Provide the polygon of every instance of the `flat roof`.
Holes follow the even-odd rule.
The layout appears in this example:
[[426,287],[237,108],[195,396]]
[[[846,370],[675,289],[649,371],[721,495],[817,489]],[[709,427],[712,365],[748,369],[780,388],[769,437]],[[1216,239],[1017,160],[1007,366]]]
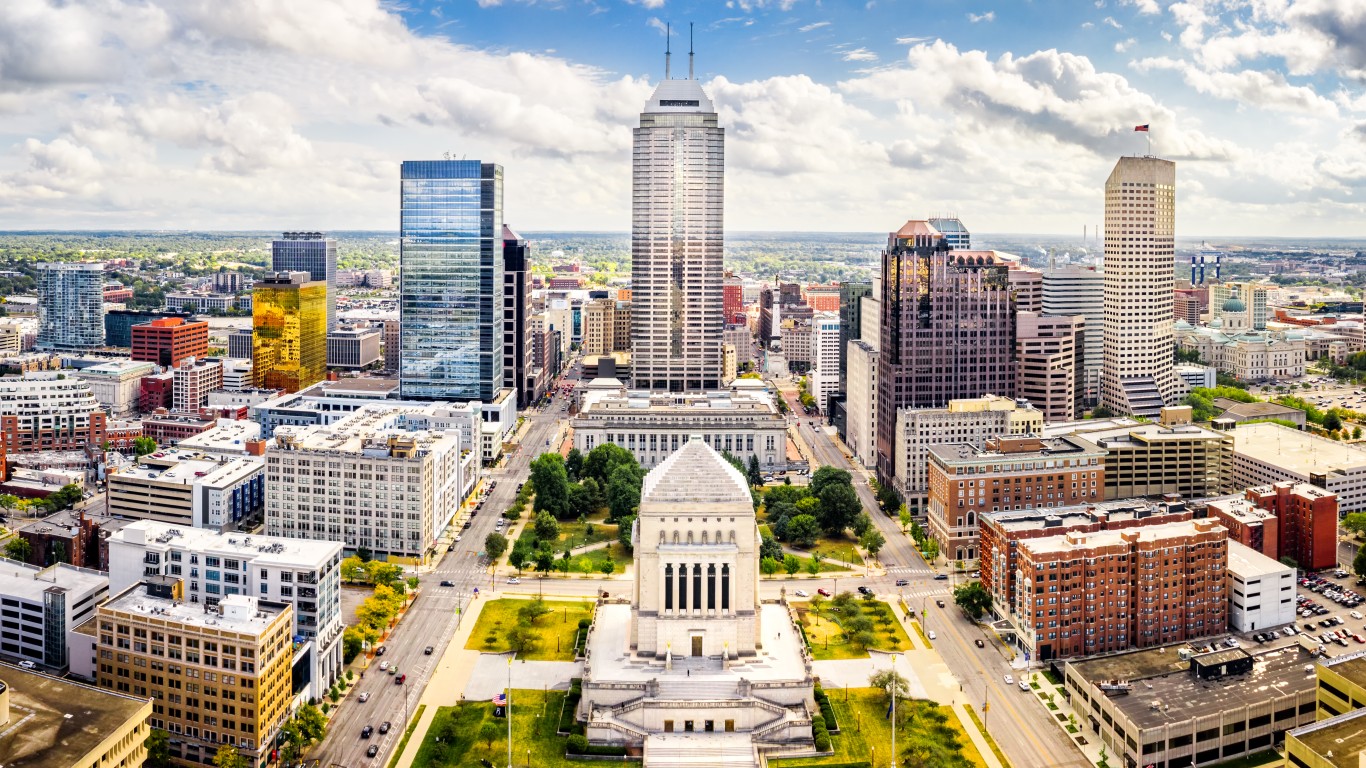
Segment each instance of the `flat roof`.
[[1062,533],[1058,535],[1019,541],[1020,551],[1041,552],[1065,552],[1086,550],[1101,546],[1120,544],[1130,539],[1142,541],[1158,541],[1177,536],[1195,535],[1201,528],[1210,527],[1205,520],[1185,520],[1146,526],[1084,533]]
[[1257,506],[1244,497],[1210,499],[1206,504],[1207,508],[1216,509],[1241,522],[1246,523],[1262,522],[1277,519],[1274,512]]
[[74,592],[96,591],[102,586],[108,588],[108,575],[98,571],[62,564],[46,569],[0,557],[0,594],[14,598],[42,603],[44,593],[55,587]]
[[133,521],[108,515],[95,514],[87,511],[82,515],[81,511],[68,509],[22,526],[19,530],[37,533],[45,532],[43,528],[71,528],[79,526],[81,517],[93,521],[103,531],[116,531]]
[[[259,600],[249,595],[229,595],[221,598],[217,610],[199,604],[157,597],[147,594],[145,583],[136,583],[102,605],[101,610],[118,611],[197,628],[208,628],[260,637],[282,613],[292,609],[288,604]],[[90,621],[99,620],[98,616]]]
[[1295,569],[1286,565],[1236,541],[1230,539],[1228,543],[1227,568],[1229,573],[1244,580],[1270,575],[1287,574],[1293,578]]
[[110,476],[111,482],[118,478],[131,478],[149,480],[172,484],[179,483],[183,484],[200,483],[210,486],[235,482],[243,476],[264,467],[264,461],[257,457],[236,456],[228,457],[213,456],[200,453],[168,449],[142,457],[139,462]]
[[1197,439],[1202,440],[1222,440],[1226,437],[1224,433],[1214,431],[1190,424],[1168,426],[1152,423],[1141,423],[1136,426],[1126,426],[1082,433],[1086,438],[1107,449],[1128,446],[1137,446],[1154,442],[1177,441]]
[[1366,709],[1354,709],[1337,716],[1294,729],[1287,732],[1334,768],[1358,768],[1361,757],[1360,753],[1366,750]]
[[335,541],[225,533],[209,529],[173,525],[150,520],[137,520],[123,526],[111,535],[110,541],[154,548],[181,549],[231,557],[236,556],[258,565],[276,564],[294,566],[320,567],[341,552],[342,542]]
[[1176,514],[1190,514],[1190,509],[1184,501],[1170,502],[1148,501],[1140,499],[1124,499],[1054,508],[1042,508],[1026,510],[1002,510],[981,513],[980,518],[991,522],[1004,531],[1033,530],[1056,528],[1061,532],[1073,527],[1095,524],[1103,520],[1112,523],[1159,517]]
[[1116,708],[1141,729],[1188,723],[1195,717],[1266,702],[1273,698],[1315,690],[1317,683],[1316,675],[1303,669],[1314,660],[1297,645],[1294,638],[1286,638],[1279,647],[1253,653],[1254,663],[1251,672],[1202,681],[1189,672],[1189,662],[1180,660],[1177,646],[1169,646],[1068,663],[1084,679],[1093,685],[1115,679],[1128,681],[1132,687],[1129,694],[1112,698]]
[[258,422],[247,420],[218,419],[216,426],[199,434],[180,440],[178,446],[181,450],[192,449],[214,451],[229,451],[240,453],[245,451],[245,442],[260,439],[261,427]]
[[1341,442],[1315,436],[1296,429],[1273,423],[1243,424],[1231,432],[1235,452],[1266,463],[1272,464],[1294,473],[1307,476],[1312,473],[1327,473],[1366,469],[1366,450]]
[[0,685],[6,686],[10,697],[11,721],[0,734],[0,764],[8,768],[64,766],[73,765],[130,721],[145,719],[151,712],[151,699],[140,699],[28,671],[0,663]]

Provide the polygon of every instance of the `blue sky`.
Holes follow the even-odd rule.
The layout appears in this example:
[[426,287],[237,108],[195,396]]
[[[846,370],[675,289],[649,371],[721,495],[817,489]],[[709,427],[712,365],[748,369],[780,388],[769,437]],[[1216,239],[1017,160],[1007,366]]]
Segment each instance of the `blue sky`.
[[0,4],[0,228],[395,228],[398,162],[450,153],[504,164],[507,220],[526,230],[629,228],[630,126],[663,71],[663,23],[674,23],[674,76],[687,72],[687,24],[695,22],[698,71],[727,129],[726,226],[746,230],[886,231],[908,219],[952,210],[982,232],[1076,232],[1101,220],[1101,186],[1118,154],[1146,151],[1133,125],[1151,123],[1154,152],[1178,161],[1178,234],[1361,236],[1366,211],[1366,2],[1359,0],[1102,0],[1016,2],[748,0],[685,3],[681,0],[7,0]]

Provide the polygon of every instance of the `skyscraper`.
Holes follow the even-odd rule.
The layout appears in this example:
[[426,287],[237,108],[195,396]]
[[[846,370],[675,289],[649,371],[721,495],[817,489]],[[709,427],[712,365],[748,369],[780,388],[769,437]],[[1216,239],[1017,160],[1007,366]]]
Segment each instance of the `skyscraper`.
[[928,223],[943,235],[950,249],[959,250],[966,250],[971,248],[971,238],[970,233],[958,217],[952,216],[948,217],[934,217],[927,219]]
[[1099,396],[1100,378],[1103,361],[1105,303],[1104,296],[1104,274],[1094,267],[1080,266],[1068,266],[1043,270],[1042,310],[1046,316],[1084,316],[1085,320],[1083,351],[1081,357],[1078,386],[1084,390],[1079,405],[1087,408],[1095,404]]
[[103,263],[42,263],[37,266],[37,290],[39,298],[39,329],[36,343],[37,349],[59,351],[80,351],[103,347],[105,340],[103,313]]
[[401,393],[403,398],[491,402],[504,383],[504,246],[502,218],[502,166],[473,160],[403,161],[401,171],[400,279]]
[[304,271],[309,273],[311,281],[325,282],[327,294],[327,328],[329,332],[336,329],[337,247],[335,239],[327,238],[320,232],[284,232],[282,237],[272,242],[272,272]]
[[1006,262],[994,251],[951,250],[943,235],[925,221],[908,221],[900,230],[889,234],[887,249],[882,254],[881,348],[878,362],[877,427],[878,476],[888,483],[894,477],[895,439],[898,408],[942,407],[952,400],[992,394],[1013,398],[1016,389],[1015,342],[1015,305]]
[[1175,162],[1149,156],[1120,158],[1105,185],[1104,326],[1101,404],[1116,413],[1156,417],[1165,404],[1174,404],[1187,388],[1173,370]]
[[502,296],[504,388],[513,388],[517,394],[517,407],[522,408],[530,405],[533,387],[527,378],[532,372],[531,354],[532,346],[528,338],[527,319],[531,312],[529,243],[504,224],[502,233],[504,265],[503,292]]
[[840,307],[839,312],[840,324],[839,373],[839,392],[846,394],[848,377],[847,366],[848,342],[862,338],[861,316],[862,298],[872,295],[872,282],[844,282],[840,289]]
[[256,282],[253,289],[253,345],[252,366],[254,385],[259,388],[283,389],[287,392],[297,392],[323,379],[326,373],[326,307],[327,291],[325,282],[308,280],[310,273],[295,271],[276,273]]
[[671,79],[668,70],[640,115],[640,126],[634,130],[632,233],[632,374],[635,387],[669,391],[717,389],[721,386],[724,316],[722,267],[724,135],[711,100],[692,76],[691,65],[688,80]]

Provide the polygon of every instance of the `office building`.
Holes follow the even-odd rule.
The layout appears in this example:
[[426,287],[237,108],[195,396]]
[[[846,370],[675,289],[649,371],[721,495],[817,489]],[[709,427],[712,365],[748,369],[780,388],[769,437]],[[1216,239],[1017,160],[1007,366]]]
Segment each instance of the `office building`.
[[350,370],[360,370],[375,364],[381,359],[381,328],[367,325],[338,327],[327,335],[327,363],[328,367]]
[[400,324],[397,319],[384,321],[383,336],[383,349],[386,371],[397,373],[401,364],[400,352],[401,346]]
[[810,363],[809,392],[815,398],[817,407],[822,414],[828,415],[830,411],[830,398],[838,394],[841,374],[839,344],[841,333],[839,316],[833,312],[817,312],[812,321],[810,328]]
[[173,388],[172,409],[181,412],[195,412],[208,404],[209,393],[223,387],[223,371],[221,362],[216,359],[202,359],[188,358],[173,370]]
[[215,292],[226,293],[237,293],[246,289],[247,283],[242,274],[238,272],[231,272],[221,271],[214,274],[212,280],[212,287]]
[[854,340],[862,339],[862,307],[865,297],[872,297],[873,287],[871,282],[845,282],[840,285],[839,317],[840,321],[840,348],[839,369],[841,373],[839,392],[849,393],[847,366],[848,344]]
[[943,235],[924,221],[909,221],[898,231],[890,234],[882,257],[881,278],[883,293],[881,304],[878,390],[878,474],[881,481],[891,483],[895,470],[897,412],[903,408],[942,408],[951,400],[978,397],[992,392],[1013,398],[1016,389],[1015,342],[1015,305],[1005,262],[993,251],[951,251]]
[[597,379],[588,383],[580,394],[580,410],[570,421],[575,447],[585,454],[602,443],[613,443],[630,451],[644,468],[653,468],[688,441],[690,436],[699,435],[712,449],[729,452],[747,463],[751,456],[757,457],[760,467],[766,471],[787,470],[786,419],[778,410],[774,397],[758,379],[736,379],[727,390],[676,395],[629,390],[617,380]]
[[786,319],[780,333],[780,346],[785,357],[788,369],[795,374],[807,374],[810,370],[812,359],[812,330],[811,321],[795,321],[791,319]]
[[736,351],[737,365],[743,368],[745,362],[754,363],[757,358],[757,352],[752,332],[747,325],[740,324],[736,325],[728,325],[723,332],[723,344],[733,346]]
[[165,305],[168,310],[191,314],[224,313],[233,309],[250,310],[250,296],[239,297],[229,294],[195,293],[178,292],[165,294]]
[[254,336],[251,328],[240,328],[234,330],[227,335],[227,352],[229,358],[251,360],[253,356]]
[[1183,320],[1192,326],[1200,324],[1209,306],[1209,286],[1197,286],[1189,288],[1175,288],[1174,293],[1174,319]]
[[134,297],[134,291],[120,283],[114,282],[105,284],[102,289],[103,299],[104,303],[119,304],[131,301]]
[[1312,484],[1336,495],[1340,513],[1366,511],[1366,451],[1356,445],[1328,439],[1270,422],[1241,424],[1230,433],[1232,440],[1232,488],[1249,488],[1285,482]]
[[[1364,709],[1363,704],[1366,700],[1366,653],[1350,652],[1331,658],[1323,658],[1315,665],[1314,676],[1310,678],[1315,684],[1314,690],[1317,708],[1317,716],[1321,721],[1351,712],[1358,712]],[[1347,757],[1353,760],[1358,756],[1349,753]]]
[[[284,232],[282,237],[272,241],[271,270],[276,273],[287,272],[308,272],[310,281],[324,283],[326,287],[326,328],[329,333],[337,328],[336,298],[337,246],[336,240],[325,237],[321,232]],[[235,290],[222,292],[234,293]]]
[[[150,577],[100,606],[96,617],[78,630],[92,639],[100,660],[97,670],[99,687],[153,700],[150,726],[170,732],[170,758],[181,765],[209,765],[222,744],[232,744],[251,766],[267,763],[280,728],[290,717],[293,609],[290,605],[238,594],[223,598],[213,610],[187,601],[183,579]],[[186,695],[199,701],[198,706],[180,706]]]
[[23,325],[16,323],[0,323],[0,356],[16,355],[24,351],[26,333]]
[[583,333],[582,351],[585,356],[596,355],[609,355],[619,352],[630,352],[632,347],[631,332],[632,316],[631,303],[604,298],[591,300],[584,305],[582,313]]
[[1083,406],[1089,408],[1098,402],[1101,370],[1104,360],[1104,324],[1105,314],[1104,273],[1093,267],[1071,266],[1042,271],[1042,314],[1056,316],[1082,316],[1084,320],[1084,337],[1080,386],[1084,388]]
[[960,219],[953,217],[934,217],[927,219],[928,223],[943,235],[949,248],[955,250],[971,250],[971,238],[970,233]]
[[192,314],[163,310],[109,309],[104,316],[105,346],[110,347],[132,348],[132,327],[150,322],[154,320],[174,317],[189,322],[194,318]]
[[[1177,494],[1184,498],[1199,498],[1222,495],[1229,486],[1232,447],[1228,435],[1190,424],[1188,415],[1184,424],[1169,419],[1161,423],[1140,423],[1113,425],[1091,422],[1083,422],[1046,428],[1045,435],[1072,434],[1092,442],[1107,451],[1104,496],[1107,500],[1140,497],[1158,497],[1168,494]],[[1167,412],[1189,412],[1189,408],[1163,409]]]
[[[154,708],[149,697],[118,694],[78,683],[7,666],[0,675],[0,724],[7,726],[0,733],[0,754],[4,754],[7,766],[40,766],[47,768],[137,768],[144,765],[148,755],[145,743],[151,731],[148,722]],[[77,701],[80,715],[73,713]]]
[[85,368],[75,372],[72,376],[88,385],[97,402],[114,418],[126,418],[137,410],[141,379],[156,372],[156,366],[150,363],[127,361],[114,361]]
[[142,378],[139,383],[138,406],[139,411],[150,414],[160,409],[171,409],[173,401],[174,381],[174,374],[169,371],[163,373],[147,375]]
[[342,544],[338,541],[221,534],[210,530],[169,525],[146,520],[129,523],[108,537],[109,585],[115,595],[148,577],[187,578],[185,600],[212,608],[226,596],[251,594],[261,599],[293,605],[293,635],[304,638],[294,649],[294,693],[320,699],[342,674],[342,636],[345,618],[341,606],[341,576]]
[[845,356],[846,362],[841,371],[847,376],[845,441],[853,455],[866,467],[873,469],[876,465],[877,372],[879,354],[877,349],[867,342],[860,339],[850,340]]
[[[904,408],[895,412],[894,472],[892,482],[912,513],[923,518],[928,507],[928,450],[930,446],[965,442],[980,444],[994,437],[1039,434],[1044,424],[1042,413],[1031,405],[1008,398],[989,394],[978,398],[967,398],[950,401],[946,408]],[[879,428],[884,414],[880,408],[874,426]],[[882,376],[881,359],[879,355],[878,379]],[[884,389],[880,388],[874,397],[881,397]]]
[[664,78],[656,88],[640,115],[640,126],[633,131],[632,280],[632,379],[634,388],[674,392],[715,390],[721,386],[722,333],[725,323],[723,300],[723,226],[724,134],[711,101],[697,80]]
[[[343,542],[349,552],[365,547],[376,559],[415,565],[432,556],[437,538],[453,518],[477,476],[480,456],[476,450],[461,451],[468,443],[457,430],[432,425],[435,415],[422,407],[372,404],[329,426],[297,427],[279,426],[274,429],[276,447],[266,455],[268,510],[265,529],[269,535],[296,538],[319,538]],[[343,479],[327,485],[314,485],[312,468],[323,463],[336,463]],[[356,473],[377,477],[376,483],[359,482],[347,476]]]
[[[1209,295],[1208,309],[1221,308],[1227,321],[1228,315],[1236,313],[1240,315],[1240,327],[1256,331],[1265,331],[1271,318],[1269,306],[1269,295],[1276,287],[1245,282],[1227,282],[1213,284],[1208,287]],[[1230,303],[1234,303],[1235,309],[1230,309]]]
[[255,387],[296,392],[322,380],[326,376],[327,285],[320,281],[310,281],[306,272],[283,272],[270,275],[255,283],[253,291],[253,373]]
[[1078,407],[1085,399],[1083,358],[1085,341],[1084,332],[1085,319],[1081,316],[1053,316],[1021,311],[1017,313],[1016,355],[1017,359],[1017,398],[1028,401],[1042,412],[1047,422],[1071,421],[1079,416]]
[[741,323],[745,322],[745,315],[743,293],[743,284],[740,278],[726,272],[723,283],[723,308],[724,322],[728,324]]
[[960,442],[928,447],[928,531],[939,543],[941,552],[953,560],[968,561],[978,559],[979,518],[984,512],[1008,509],[1055,508],[1102,500],[1106,470],[1105,450],[1079,438],[1001,437],[990,438],[980,445]]
[[400,292],[400,379],[403,399],[489,401],[504,384],[504,319],[502,309],[505,246],[502,219],[503,171],[500,165],[465,160],[405,161],[401,167]]
[[[262,459],[252,456],[231,456],[167,449],[138,458],[138,462],[110,473],[107,479],[106,501],[108,514],[136,520],[150,520],[178,526],[231,531],[262,515],[265,497]],[[213,428],[217,422],[209,421],[193,435]]]
[[54,450],[83,450],[88,446],[100,446],[105,438],[107,416],[94,396],[89,382],[52,372],[26,374],[23,378],[0,377],[0,434],[5,454],[24,453]]
[[1149,157],[1121,157],[1105,184],[1104,330],[1101,403],[1114,413],[1156,417],[1164,405],[1175,405],[1186,392],[1184,382],[1175,376],[1173,322],[1175,195],[1175,162]]
[[59,563],[47,568],[5,559],[0,561],[0,597],[6,609],[0,613],[0,657],[12,663],[29,661],[46,671],[59,675],[65,674],[70,664],[67,641],[67,632],[92,617],[97,606],[109,597],[109,578],[99,571]]
[[243,360],[230,358],[220,360],[222,375],[222,389],[232,392],[237,392],[255,389],[253,385],[254,381],[252,370],[252,364],[250,359]]
[[[503,343],[503,387],[511,389],[516,393],[516,404],[519,409],[529,407],[534,399],[532,392],[534,387],[532,353],[527,318],[532,314],[530,284],[528,280],[531,268],[529,243],[505,224],[502,231],[504,267],[502,301]],[[388,326],[386,325],[386,356],[387,361]]]
[[181,317],[163,317],[130,328],[131,360],[151,362],[166,368],[179,367],[187,358],[202,358],[208,354],[209,324],[205,321],[189,321]]
[[1274,628],[1279,629],[1296,621],[1295,569],[1231,539],[1228,543],[1227,592],[1229,604],[1228,621],[1230,628],[1237,632],[1255,632]]
[[1017,261],[1009,262],[1008,281],[1015,293],[1016,311],[1037,313],[1042,312],[1042,274],[1039,270],[1022,265]]
[[104,265],[100,263],[41,263],[37,266],[36,287],[39,299],[39,325],[36,349],[64,352],[98,349],[105,344],[103,317],[103,287]]

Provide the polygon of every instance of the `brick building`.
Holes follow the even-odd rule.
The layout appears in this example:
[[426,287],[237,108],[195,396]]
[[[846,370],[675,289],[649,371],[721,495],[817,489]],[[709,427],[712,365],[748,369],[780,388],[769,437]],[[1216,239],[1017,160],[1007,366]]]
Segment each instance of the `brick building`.
[[1337,565],[1336,555],[1339,511],[1337,495],[1316,486],[1305,483],[1280,482],[1246,489],[1247,498],[1259,507],[1273,512],[1278,520],[1278,543],[1279,557],[1291,557],[1300,568],[1308,570],[1331,568]]
[[743,285],[739,278],[727,273],[723,285],[723,312],[726,324],[745,323],[745,314],[743,298]]
[[179,317],[162,317],[143,324],[131,326],[131,360],[150,362],[169,368],[177,367],[188,358],[202,358],[208,353],[209,325],[206,321],[191,322]]
[[56,373],[38,373],[19,378],[0,378],[0,436],[3,440],[3,452],[7,454],[54,450],[77,450],[102,444],[108,417],[95,398],[88,383]]
[[929,446],[928,507],[929,532],[939,543],[941,552],[951,559],[965,561],[978,559],[979,517],[985,513],[1006,510],[1048,509],[1101,501],[1105,482],[1105,450],[1078,437],[1048,438],[1021,436],[989,438],[981,447],[966,443]]
[[168,409],[172,407],[174,392],[174,374],[168,370],[167,372],[144,377],[139,382],[138,410],[144,413],[149,413],[162,408]]
[[83,568],[100,571],[109,571],[108,537],[132,521],[105,515],[89,514],[83,510],[66,510],[26,525],[17,531],[18,535],[30,544],[29,564],[45,567],[59,561]]

